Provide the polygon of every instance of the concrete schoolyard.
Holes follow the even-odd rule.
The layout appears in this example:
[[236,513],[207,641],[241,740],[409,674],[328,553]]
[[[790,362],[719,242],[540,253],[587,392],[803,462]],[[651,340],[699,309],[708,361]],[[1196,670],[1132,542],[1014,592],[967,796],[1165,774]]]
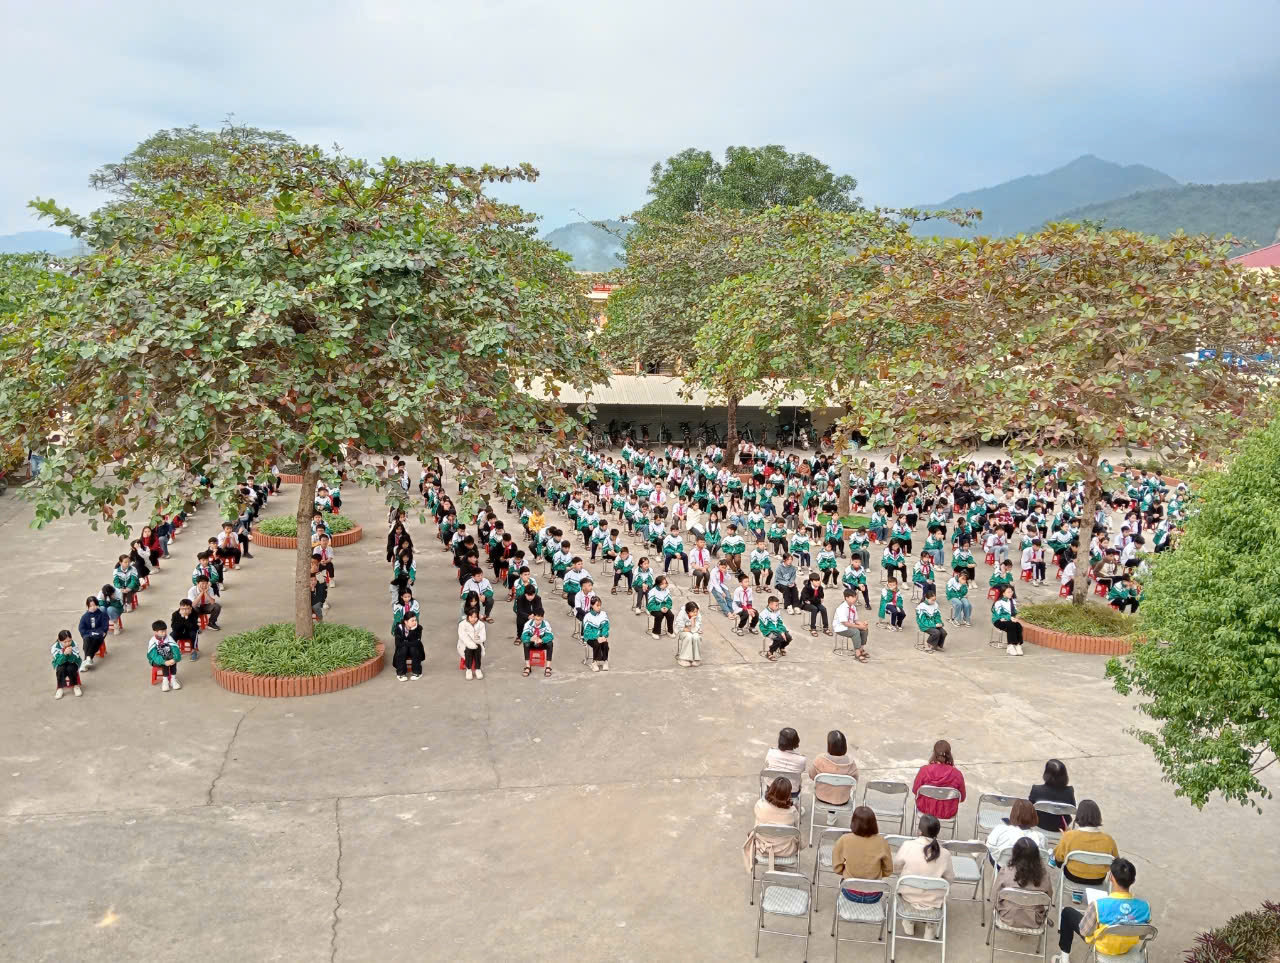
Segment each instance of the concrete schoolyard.
[[[1199,930],[1275,895],[1280,883],[1272,842],[1277,817],[1216,802],[1200,813],[1172,794],[1147,750],[1123,731],[1139,719],[1102,677],[1104,660],[1028,647],[1021,660],[989,647],[984,591],[975,588],[975,627],[952,630],[945,655],[918,653],[912,631],[872,630],[869,665],[831,653],[831,639],[800,632],[788,658],[772,664],[760,656],[758,636],[735,637],[723,618],[709,613],[701,668],[679,668],[669,639],[651,639],[620,597],[604,596],[614,625],[610,673],[590,673],[559,598],[545,599],[558,638],[553,677],[521,677],[510,607],[499,592],[482,681],[465,682],[454,654],[457,584],[430,527],[413,522],[428,659],[423,679],[399,684],[390,668],[365,685],[327,696],[259,701],[214,686],[209,668],[220,634],[204,633],[201,660],[180,665],[181,692],[151,687],[144,652],[151,619],[168,617],[187,588],[195,554],[218,521],[211,506],[196,514],[98,668],[84,675],[85,695],[55,702],[48,650],[60,628],[75,628],[85,596],[100,589],[122,544],[73,519],[32,531],[30,508],[11,493],[0,499],[0,652],[7,670],[0,679],[0,863],[4,875],[0,960],[552,960],[743,960],[752,957],[755,919],[741,858],[763,758],[781,726],[796,727],[806,756],[824,750],[827,729],[843,729],[864,778],[911,780],[936,738],[948,738],[969,786],[958,836],[969,837],[980,792],[1026,793],[1050,756],[1065,760],[1078,796],[1099,801],[1107,828],[1139,870],[1137,893],[1151,900],[1160,934],[1152,959],[1177,960]],[[379,496],[352,487],[345,506],[365,527],[365,540],[339,551],[330,619],[366,626],[389,639],[390,615],[384,510]],[[224,634],[289,617],[293,554],[260,548],[224,590]],[[947,950],[953,961],[987,959],[977,903],[954,903]],[[821,891],[808,959],[831,960],[832,889]],[[801,942],[765,935],[759,957],[771,961],[801,960]],[[936,948],[901,943],[898,960],[936,960]],[[265,514],[292,513],[298,488],[287,485]],[[882,959],[879,948],[845,945],[842,960]],[[678,606],[691,596],[682,574],[675,578]]]

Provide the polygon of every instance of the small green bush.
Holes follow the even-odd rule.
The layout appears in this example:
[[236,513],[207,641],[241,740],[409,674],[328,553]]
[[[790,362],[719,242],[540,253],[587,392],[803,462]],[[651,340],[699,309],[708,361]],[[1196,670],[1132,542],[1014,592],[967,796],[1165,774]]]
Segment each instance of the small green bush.
[[274,623],[221,640],[216,651],[216,662],[221,669],[265,676],[316,676],[338,669],[359,665],[376,655],[376,637],[365,629],[335,623],[323,622],[316,624],[312,639],[298,639],[293,623]]
[[1136,621],[1134,616],[1118,612],[1109,606],[1088,601],[1080,607],[1068,602],[1050,602],[1031,604],[1019,608],[1018,615],[1020,620],[1039,626],[1065,633],[1096,637],[1127,636],[1134,631]]
[[[841,517],[841,522],[845,528],[860,529],[868,528],[870,524],[870,519],[865,516],[849,514]],[[831,516],[824,513],[818,516],[820,522],[824,525],[827,523]]]
[[[297,529],[295,515],[282,515],[262,518],[257,521],[256,528],[266,535],[281,537],[289,537],[296,536]],[[349,515],[344,514],[334,515],[326,514],[326,519],[332,534],[336,535],[350,530],[355,527],[356,523]]]
[[1186,963],[1271,963],[1280,958],[1280,903],[1266,902],[1260,910],[1240,914],[1231,918],[1222,926],[1197,937],[1195,946],[1185,958]]

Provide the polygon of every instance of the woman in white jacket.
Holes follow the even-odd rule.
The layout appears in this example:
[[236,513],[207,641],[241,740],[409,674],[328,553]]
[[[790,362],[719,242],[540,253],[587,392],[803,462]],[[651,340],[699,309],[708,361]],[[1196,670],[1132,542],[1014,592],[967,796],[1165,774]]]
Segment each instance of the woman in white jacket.
[[467,680],[484,679],[481,667],[486,640],[486,626],[480,619],[478,610],[470,609],[463,620],[458,623],[458,635],[457,650],[464,663],[466,671],[465,676]]
[[674,625],[674,631],[677,641],[676,657],[678,664],[684,667],[697,666],[701,664],[702,618],[697,603],[689,601],[677,615]]

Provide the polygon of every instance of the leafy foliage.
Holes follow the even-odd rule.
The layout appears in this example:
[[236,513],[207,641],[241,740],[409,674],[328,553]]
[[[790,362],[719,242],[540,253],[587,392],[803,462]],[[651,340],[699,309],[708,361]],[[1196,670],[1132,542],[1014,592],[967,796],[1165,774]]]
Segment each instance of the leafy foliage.
[[1020,607],[1018,614],[1020,620],[1049,629],[1065,633],[1096,637],[1120,637],[1127,636],[1134,631],[1136,621],[1135,616],[1118,612],[1107,605],[1090,602],[1080,606],[1056,602],[1043,602]]
[[376,637],[363,628],[329,622],[316,623],[312,637],[298,638],[293,623],[273,623],[220,640],[215,657],[218,666],[223,670],[244,672],[262,676],[318,676],[337,669],[359,665],[376,655]]
[[[1092,518],[1102,486],[1099,468],[1102,451],[1111,446],[1154,448],[1171,467],[1210,460],[1238,430],[1259,418],[1258,395],[1270,389],[1273,370],[1260,364],[1236,365],[1229,357],[1249,358],[1271,349],[1280,333],[1280,278],[1226,263],[1227,245],[1209,238],[1177,236],[1166,241],[1128,232],[1061,223],[1029,237],[925,242],[912,239],[867,252],[867,259],[882,268],[882,281],[853,299],[836,319],[841,336],[865,326],[894,330],[898,345],[881,364],[880,381],[849,379],[845,400],[856,415],[851,424],[873,445],[897,448],[911,465],[934,451],[967,456],[981,440],[1004,441],[1013,457],[1024,461],[1052,446],[1067,451],[1069,472],[1086,485],[1082,517]],[[1203,346],[1217,349],[1216,359],[1187,362]],[[1077,579],[1076,603],[1084,603],[1085,584]]]
[[1135,692],[1145,698],[1138,711],[1157,723],[1156,731],[1140,730],[1134,734],[1152,750],[1175,791],[1201,808],[1214,792],[1245,804],[1272,795],[1258,778],[1280,750],[1280,559],[1275,551],[1280,542],[1280,418],[1248,438],[1226,472],[1208,474],[1199,481],[1198,512],[1190,516],[1176,552],[1161,554],[1144,586],[1145,598],[1139,613],[1141,633],[1147,639],[1125,660],[1112,660],[1107,671],[1121,693]]
[[1280,955],[1280,904],[1267,900],[1259,910],[1238,914],[1230,918],[1223,926],[1198,936],[1194,947],[1184,959],[1185,963],[1273,963]]
[[[296,518],[292,515],[287,516],[270,516],[259,519],[255,524],[255,528],[266,535],[281,537],[296,537],[297,533]],[[356,527],[356,522],[349,514],[325,515],[331,534],[336,535],[348,531]]]

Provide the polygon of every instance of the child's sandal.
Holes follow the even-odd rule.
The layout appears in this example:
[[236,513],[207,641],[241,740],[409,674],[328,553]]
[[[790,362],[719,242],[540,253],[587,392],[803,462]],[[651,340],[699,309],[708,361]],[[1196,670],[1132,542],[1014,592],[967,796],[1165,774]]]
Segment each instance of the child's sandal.
[[530,676],[531,672],[531,666],[525,666],[522,671],[522,676],[526,677]]
[[824,634],[828,636],[832,636],[833,634],[832,630],[829,628],[823,630]]
[[548,665],[544,670],[544,677],[548,677],[552,675],[552,668]]

